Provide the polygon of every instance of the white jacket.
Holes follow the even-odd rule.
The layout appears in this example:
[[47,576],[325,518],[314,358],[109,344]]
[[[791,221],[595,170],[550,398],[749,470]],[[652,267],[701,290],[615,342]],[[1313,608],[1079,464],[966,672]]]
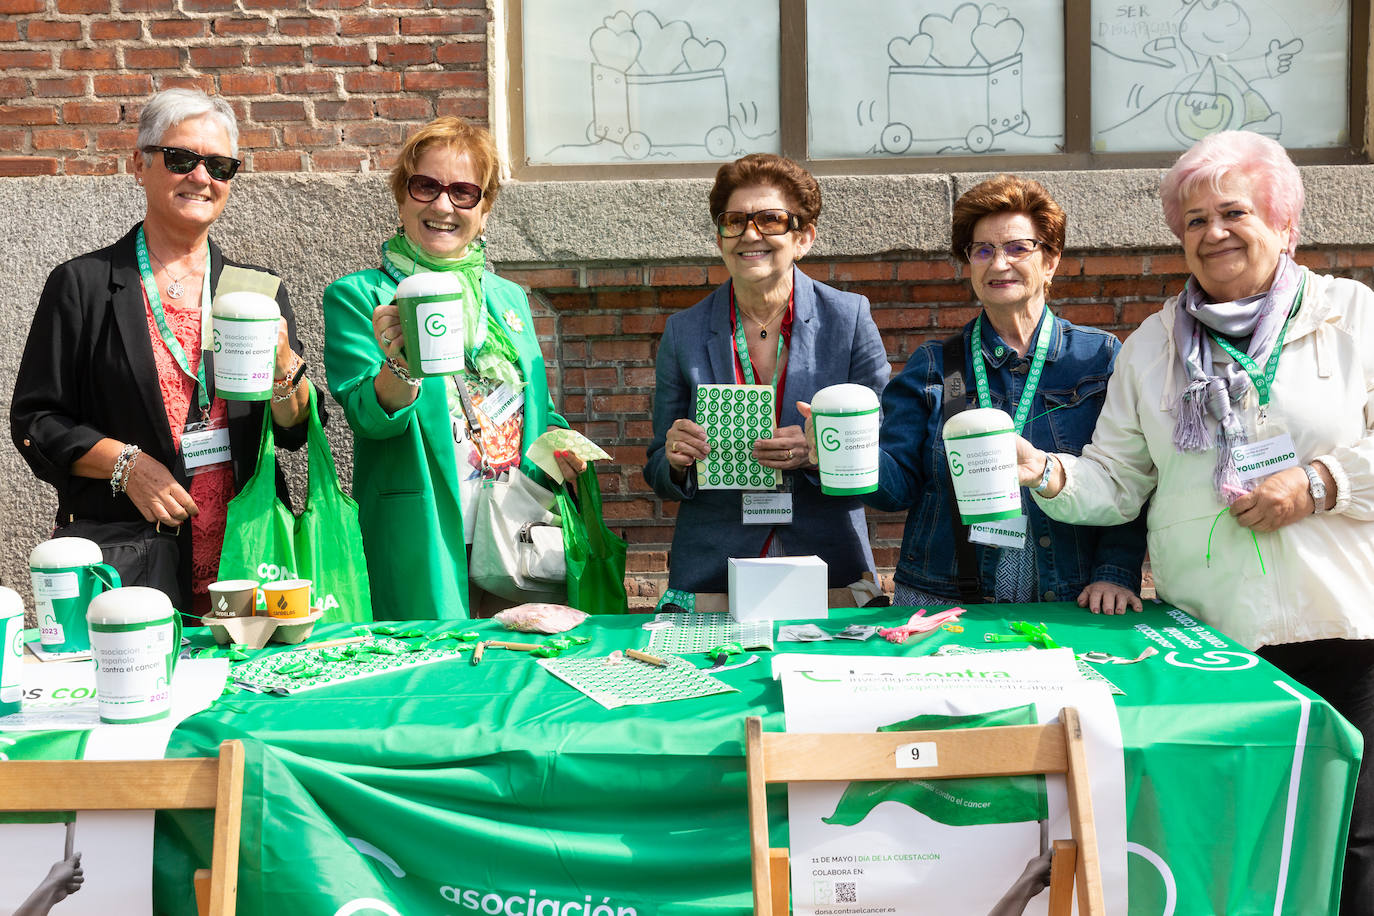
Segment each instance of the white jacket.
[[[1374,292],[1359,282],[1304,272],[1306,280],[1301,308],[1288,327],[1266,417],[1261,416],[1253,384],[1236,408],[1252,444],[1283,432],[1291,434],[1299,463],[1321,459],[1336,480],[1337,500],[1333,510],[1301,519],[1272,533],[1254,535],[1231,519],[1211,483],[1217,452],[1180,454],[1173,446],[1174,406],[1185,383],[1172,334],[1177,298],[1170,300],[1129,337],[1118,357],[1092,441],[1078,458],[1060,454],[1068,477],[1065,488],[1051,500],[1035,497],[1046,513],[1059,520],[1111,526],[1135,517],[1148,497],[1148,548],[1158,595],[1251,648],[1329,638],[1374,639]],[[1215,343],[1210,343],[1217,366],[1232,361]]]

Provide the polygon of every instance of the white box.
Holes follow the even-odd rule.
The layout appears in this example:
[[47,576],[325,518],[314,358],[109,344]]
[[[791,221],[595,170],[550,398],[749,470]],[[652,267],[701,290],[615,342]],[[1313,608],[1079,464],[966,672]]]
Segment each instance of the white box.
[[728,562],[728,593],[730,613],[734,619],[741,621],[787,619],[824,619],[828,617],[828,565],[817,556],[794,556],[761,558],[730,558]]

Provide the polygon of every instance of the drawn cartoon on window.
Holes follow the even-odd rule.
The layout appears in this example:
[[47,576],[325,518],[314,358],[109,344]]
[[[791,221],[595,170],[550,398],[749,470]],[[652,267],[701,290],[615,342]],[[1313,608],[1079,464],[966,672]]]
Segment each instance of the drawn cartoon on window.
[[742,23],[735,3],[703,0],[690,4],[588,0],[575,4],[551,0],[525,0],[523,10],[525,101],[525,145],[529,161],[538,164],[727,160],[755,151],[778,150],[778,18],[776,2],[753,7]]
[[1063,22],[1061,5],[1033,0],[1003,4],[932,0],[913,6],[863,0],[815,0],[808,4],[808,74],[810,98],[810,153],[813,158],[1054,152],[1063,142]]
[[1226,129],[1246,129],[1269,136],[1289,147],[1333,146],[1346,142],[1347,14],[1344,1],[1320,0],[1320,11],[1304,0],[1187,0],[1164,3],[1154,2],[1111,3],[1098,0],[1093,4],[1093,96],[1094,148],[1103,151],[1185,148],[1207,134]]

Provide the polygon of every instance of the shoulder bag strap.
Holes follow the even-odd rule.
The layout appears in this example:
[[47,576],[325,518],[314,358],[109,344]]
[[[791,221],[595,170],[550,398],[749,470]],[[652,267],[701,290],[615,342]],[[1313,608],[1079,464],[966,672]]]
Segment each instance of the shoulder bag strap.
[[[946,489],[953,533],[956,561],[956,581],[960,602],[967,604],[983,603],[981,579],[979,575],[976,555],[968,536],[969,528],[962,523],[953,487]],[[967,408],[967,392],[963,335],[960,331],[942,342],[944,367],[942,405],[942,425]]]

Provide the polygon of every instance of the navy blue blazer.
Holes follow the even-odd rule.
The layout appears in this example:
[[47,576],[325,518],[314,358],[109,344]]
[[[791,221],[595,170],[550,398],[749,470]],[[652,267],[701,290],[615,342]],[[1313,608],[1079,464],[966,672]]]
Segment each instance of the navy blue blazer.
[[[652,440],[647,452],[644,479],[662,499],[680,501],[669,561],[669,587],[694,592],[726,592],[728,557],[759,557],[771,526],[743,526],[740,490],[698,490],[694,468],[680,488],[671,478],[665,451],[666,433],[677,418],[692,418],[697,385],[734,382],[734,345],[727,282],[691,308],[669,317],[657,351]],[[863,385],[880,395],[890,376],[890,365],[866,298],[816,282],[794,267],[794,314],[779,426],[803,424],[794,402],[811,400],[819,389],[846,381]],[[787,555],[817,555],[828,564],[830,587],[846,586],[874,568],[862,502],[858,498],[823,496],[815,472],[790,471],[794,520],[779,533]]]

